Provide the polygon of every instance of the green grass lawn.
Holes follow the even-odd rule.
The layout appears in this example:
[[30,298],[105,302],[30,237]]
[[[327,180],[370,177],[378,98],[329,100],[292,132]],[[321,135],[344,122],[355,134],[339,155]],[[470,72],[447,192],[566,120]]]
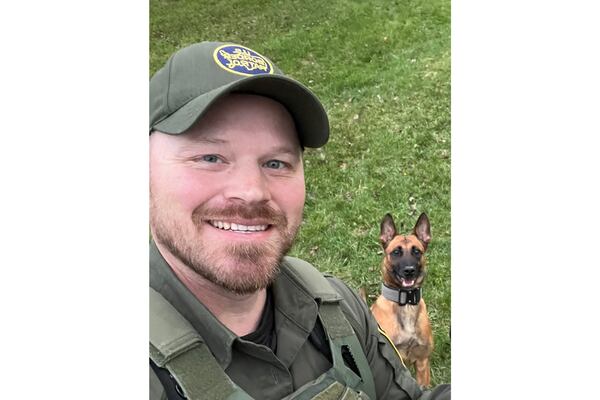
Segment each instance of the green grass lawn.
[[304,222],[292,254],[307,260],[323,271],[335,274],[354,287],[366,286],[373,297],[379,293],[379,266],[382,254],[378,241],[380,221],[388,211],[394,216],[398,228],[405,232],[412,229],[420,212],[427,212],[432,225],[432,241],[428,250],[429,274],[425,284],[424,293],[433,327],[436,347],[432,359],[432,384],[450,382],[450,229],[450,0],[272,1],[244,1],[150,0],[150,73],[155,72],[176,49],[204,40],[229,41],[245,45],[271,58],[283,71],[307,85],[319,96],[330,116],[331,138],[324,148],[305,152],[307,195]]

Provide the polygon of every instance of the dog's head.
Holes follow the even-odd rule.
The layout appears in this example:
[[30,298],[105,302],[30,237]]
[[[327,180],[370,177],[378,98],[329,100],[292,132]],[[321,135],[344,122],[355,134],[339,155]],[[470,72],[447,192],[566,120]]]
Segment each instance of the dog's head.
[[416,288],[421,286],[425,276],[426,268],[426,260],[424,254],[431,239],[430,227],[430,223],[426,214],[422,213],[418,219],[411,234],[406,236],[398,234],[391,214],[386,214],[381,224],[380,241],[384,251],[384,259],[382,263],[382,272],[383,280],[386,286],[407,289]]

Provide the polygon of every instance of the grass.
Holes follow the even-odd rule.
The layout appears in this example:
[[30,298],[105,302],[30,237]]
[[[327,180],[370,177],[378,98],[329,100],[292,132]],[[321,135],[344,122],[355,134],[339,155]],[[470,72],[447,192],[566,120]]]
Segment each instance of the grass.
[[231,41],[245,45],[269,57],[286,73],[304,83],[319,96],[330,116],[331,138],[327,145],[319,150],[306,149],[305,160],[307,194],[304,223],[292,253],[343,279],[352,287],[366,286],[372,296],[379,294],[379,267],[382,252],[378,241],[380,220],[390,211],[403,232],[411,230],[421,212],[427,212],[432,225],[432,241],[428,252],[429,272],[424,291],[435,336],[436,347],[432,359],[432,384],[450,382],[450,229],[450,1],[446,0],[284,1],[238,1],[150,0],[150,74],[161,67],[172,52],[187,45],[204,40]]

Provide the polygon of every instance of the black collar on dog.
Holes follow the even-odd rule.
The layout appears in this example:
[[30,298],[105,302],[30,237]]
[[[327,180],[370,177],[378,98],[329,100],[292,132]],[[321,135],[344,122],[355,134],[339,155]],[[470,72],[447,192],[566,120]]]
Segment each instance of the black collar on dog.
[[418,305],[421,298],[421,288],[407,289],[395,288],[391,288],[382,283],[382,295],[387,299],[395,302],[402,306],[409,304],[412,305]]

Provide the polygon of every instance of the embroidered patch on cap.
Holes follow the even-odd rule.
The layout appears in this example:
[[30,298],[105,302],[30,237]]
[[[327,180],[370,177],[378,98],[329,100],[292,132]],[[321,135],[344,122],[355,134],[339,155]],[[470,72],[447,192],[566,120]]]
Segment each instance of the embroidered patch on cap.
[[222,68],[233,73],[245,76],[252,76],[262,74],[273,74],[273,66],[265,57],[250,49],[239,45],[230,44],[220,46],[214,51],[213,56],[216,63]]

